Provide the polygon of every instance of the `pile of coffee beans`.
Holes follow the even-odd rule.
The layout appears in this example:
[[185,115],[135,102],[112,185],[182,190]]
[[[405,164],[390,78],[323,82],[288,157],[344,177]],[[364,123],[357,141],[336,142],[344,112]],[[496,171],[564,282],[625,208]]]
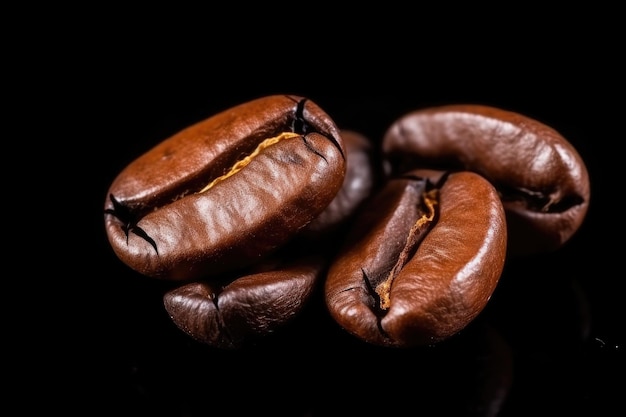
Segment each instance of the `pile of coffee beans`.
[[575,148],[555,130],[526,116],[501,109],[479,105],[453,105],[415,110],[398,118],[376,142],[358,132],[340,129],[329,114],[308,98],[291,95],[277,95],[255,99],[220,112],[169,137],[130,163],[113,181],[105,198],[104,219],[109,243],[120,260],[140,274],[171,283],[163,295],[164,307],[176,326],[196,340],[218,348],[238,349],[293,324],[315,294],[322,293],[328,313],[341,328],[368,344],[393,347],[411,347],[435,344],[457,334],[479,315],[495,291],[508,259],[556,251],[578,231],[587,213],[590,195],[588,170]]

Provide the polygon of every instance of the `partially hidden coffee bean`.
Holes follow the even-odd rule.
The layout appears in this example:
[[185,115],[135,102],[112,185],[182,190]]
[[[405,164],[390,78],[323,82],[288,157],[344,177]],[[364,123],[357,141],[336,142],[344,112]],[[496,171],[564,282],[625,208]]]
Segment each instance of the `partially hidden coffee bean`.
[[260,338],[275,332],[293,321],[307,305],[328,263],[325,257],[312,250],[312,254],[272,256],[253,266],[246,274],[229,281],[200,281],[187,284],[169,291],[164,296],[164,306],[174,323],[187,334],[199,342],[221,349],[240,349]]
[[303,97],[283,95],[259,98],[226,110],[187,128],[158,144],[129,164],[115,179],[110,187],[105,203],[105,223],[108,239],[117,256],[130,267],[145,275],[162,279],[188,280],[215,275],[256,262],[288,241],[323,211],[334,198],[342,185],[346,168],[343,142],[334,121],[314,102]]
[[354,130],[342,129],[340,133],[346,153],[346,173],[342,187],[328,207],[303,230],[303,235],[310,237],[317,235],[322,237],[330,233],[337,232],[339,228],[345,225],[379,185],[383,179],[383,167],[378,153],[370,139],[363,134]]
[[524,255],[552,251],[562,246],[580,227],[588,211],[590,187],[586,165],[577,151],[564,137],[552,128],[538,121],[514,112],[482,105],[450,105],[417,110],[402,116],[390,126],[382,141],[382,151],[395,173],[416,168],[453,169],[474,171],[491,181],[499,192],[506,211],[509,231],[509,254]]
[[507,233],[504,209],[494,186],[478,174],[467,171],[449,173],[415,170],[400,177],[390,179],[368,203],[355,221],[342,249],[330,265],[324,288],[326,304],[332,317],[348,332],[369,343],[386,346],[406,347],[432,344],[450,337],[468,325],[483,310],[495,289],[503,270],[506,253]]

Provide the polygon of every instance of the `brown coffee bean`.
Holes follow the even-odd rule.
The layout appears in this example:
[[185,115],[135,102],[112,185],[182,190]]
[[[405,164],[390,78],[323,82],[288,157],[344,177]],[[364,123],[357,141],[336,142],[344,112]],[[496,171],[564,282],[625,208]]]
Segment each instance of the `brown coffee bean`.
[[343,129],[340,133],[343,140],[346,153],[346,172],[342,187],[328,207],[305,228],[303,234],[309,237],[324,235],[335,231],[346,222],[371,195],[383,179],[383,171],[381,162],[375,148],[369,138],[356,131]]
[[506,211],[509,231],[509,254],[524,255],[555,250],[567,242],[579,228],[588,210],[590,187],[586,165],[574,147],[561,135],[549,126],[520,114],[482,105],[450,105],[414,111],[398,119],[387,131],[382,142],[382,150],[395,172],[418,168],[454,169],[474,171],[491,181],[499,192]]
[[332,119],[312,101],[298,96],[271,96],[258,99],[233,107],[185,129],[160,143],[128,165],[111,184],[105,204],[105,227],[111,246],[121,260],[140,273],[161,279],[186,280],[215,275],[256,262],[288,241],[323,211],[337,194],[343,182],[346,167],[342,140]]
[[295,254],[277,259],[273,257],[256,265],[247,274],[231,281],[222,283],[205,281],[190,283],[167,292],[164,296],[164,306],[174,323],[183,331],[198,341],[211,346],[224,349],[240,349],[259,338],[275,332],[295,319],[308,303],[327,265],[326,258],[320,255]]
[[507,233],[503,206],[493,185],[476,173],[462,172],[446,174],[417,170],[389,181],[368,203],[355,222],[342,250],[330,266],[325,286],[325,300],[331,315],[346,331],[372,344],[403,347],[431,344],[444,340],[463,329],[483,310],[495,289],[505,263]]

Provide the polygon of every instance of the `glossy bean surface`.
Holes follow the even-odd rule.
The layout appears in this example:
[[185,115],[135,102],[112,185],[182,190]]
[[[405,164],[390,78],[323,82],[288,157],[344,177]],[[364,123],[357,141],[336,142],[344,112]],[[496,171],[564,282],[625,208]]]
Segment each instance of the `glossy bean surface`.
[[483,310],[496,287],[504,266],[507,234],[504,210],[494,186],[482,177],[472,172],[441,173],[416,170],[390,180],[368,204],[355,222],[342,250],[331,264],[325,285],[325,300],[331,316],[348,332],[372,344],[402,347],[432,344],[450,337],[468,325]]
[[335,197],[343,182],[346,166],[343,144],[335,123],[320,107],[306,98],[286,95],[263,97],[228,109],[181,131],[160,143],[129,164],[113,181],[105,202],[105,224],[108,238],[114,251],[121,260],[140,273],[161,279],[186,280],[215,275],[256,262],[288,241],[323,211]]

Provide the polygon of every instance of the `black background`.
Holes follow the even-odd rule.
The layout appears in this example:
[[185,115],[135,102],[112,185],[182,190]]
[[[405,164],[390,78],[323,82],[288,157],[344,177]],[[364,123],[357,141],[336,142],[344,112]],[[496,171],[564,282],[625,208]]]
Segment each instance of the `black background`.
[[[72,213],[64,206],[51,210],[59,237],[74,242],[49,249],[57,254],[47,266],[61,277],[40,287],[46,301],[37,331],[23,325],[42,364],[19,383],[65,413],[188,416],[268,414],[298,416],[347,415],[484,415],[517,416],[556,412],[601,415],[622,409],[624,342],[621,285],[622,229],[619,198],[621,187],[616,153],[623,141],[623,86],[612,26],[603,26],[591,35],[580,21],[584,12],[564,26],[554,27],[550,15],[514,25],[506,19],[488,27],[456,17],[464,26],[443,19],[435,29],[416,30],[428,17],[423,15],[411,25],[379,17],[384,22],[328,18],[288,24],[279,19],[252,26],[241,37],[242,23],[229,19],[226,31],[213,28],[220,17],[212,13],[210,22],[185,24],[171,17],[137,26],[138,14],[127,20],[118,17],[94,30],[87,21],[60,42],[49,44],[63,63],[45,82],[54,85],[49,109],[61,102],[59,144],[63,181],[49,199],[71,201]],[[395,119],[414,109],[443,104],[478,102],[522,113],[550,125],[572,142],[586,162],[591,178],[591,205],[584,225],[559,252],[509,264],[485,312],[460,335],[435,347],[402,351],[365,346],[335,327],[318,299],[294,325],[243,352],[224,352],[195,343],[173,326],[161,305],[163,286],[131,271],[114,256],[104,233],[102,212],[108,186],[124,166],[161,140],[188,125],[234,105],[269,94],[307,95],[333,117],[339,127],[360,131],[376,142]],[[86,31],[89,35],[78,48],[75,39]],[[72,38],[72,48],[62,46]]]

